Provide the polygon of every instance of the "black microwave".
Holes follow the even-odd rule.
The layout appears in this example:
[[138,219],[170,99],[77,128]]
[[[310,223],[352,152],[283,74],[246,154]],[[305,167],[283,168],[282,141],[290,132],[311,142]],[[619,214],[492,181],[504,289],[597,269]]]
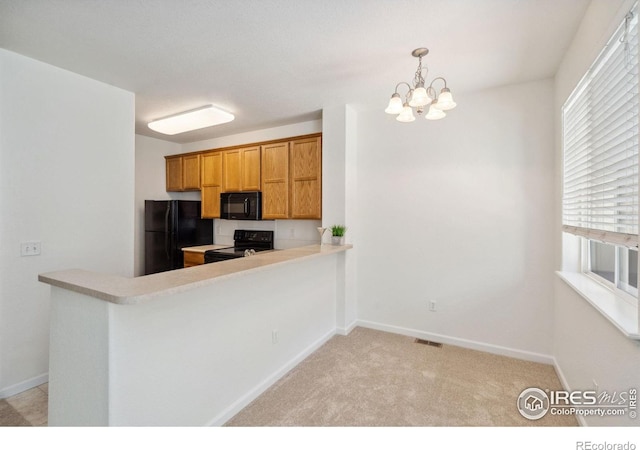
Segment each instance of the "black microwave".
[[252,191],[250,192],[237,192],[221,193],[220,198],[221,219],[240,220],[262,220],[262,193],[259,191]]

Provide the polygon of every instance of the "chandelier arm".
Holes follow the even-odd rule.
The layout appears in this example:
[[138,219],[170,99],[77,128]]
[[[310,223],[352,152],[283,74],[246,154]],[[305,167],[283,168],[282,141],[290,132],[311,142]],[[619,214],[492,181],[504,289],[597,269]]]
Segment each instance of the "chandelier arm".
[[442,80],[444,83],[444,87],[447,88],[447,83],[445,78],[441,77],[437,77],[432,80],[430,84],[430,88],[432,88],[433,84],[438,80]]
[[409,100],[414,89],[412,87],[409,83],[405,82],[400,82],[396,85],[395,92],[395,93],[399,95],[398,88],[402,85],[406,85],[406,86],[408,89],[408,91],[405,96],[405,102],[406,104]]
[[395,89],[395,93],[399,93],[398,90],[398,88],[402,85],[406,85],[408,87],[409,91],[412,91],[413,89],[411,85],[409,83],[405,82],[400,82],[396,85]]

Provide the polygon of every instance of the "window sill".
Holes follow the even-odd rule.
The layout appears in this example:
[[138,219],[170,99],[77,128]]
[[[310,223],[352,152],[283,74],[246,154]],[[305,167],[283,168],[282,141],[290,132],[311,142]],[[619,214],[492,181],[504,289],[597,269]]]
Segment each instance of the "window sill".
[[583,274],[571,272],[563,272],[557,271],[557,275],[563,280],[581,296],[593,306],[606,318],[620,330],[626,337],[636,340],[640,340],[638,307],[631,304],[617,296],[610,290]]

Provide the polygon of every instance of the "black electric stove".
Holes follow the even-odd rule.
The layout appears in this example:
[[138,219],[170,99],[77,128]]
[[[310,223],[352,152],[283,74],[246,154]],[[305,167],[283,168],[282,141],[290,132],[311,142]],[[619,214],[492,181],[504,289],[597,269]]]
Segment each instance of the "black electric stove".
[[262,251],[273,250],[274,244],[273,231],[251,230],[234,230],[234,246],[232,247],[217,249],[213,250],[209,250],[204,253],[204,263],[210,263],[232,259],[249,256]]

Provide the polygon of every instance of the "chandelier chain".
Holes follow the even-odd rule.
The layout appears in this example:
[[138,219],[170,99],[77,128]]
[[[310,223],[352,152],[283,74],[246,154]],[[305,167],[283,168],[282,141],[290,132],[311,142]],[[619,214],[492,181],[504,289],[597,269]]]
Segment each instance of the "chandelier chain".
[[426,69],[428,73],[428,68],[426,67],[423,69],[422,64],[422,58],[420,55],[418,66],[416,72],[414,76],[414,87],[423,86],[424,86],[425,82],[425,77],[423,77],[422,72],[422,71]]

